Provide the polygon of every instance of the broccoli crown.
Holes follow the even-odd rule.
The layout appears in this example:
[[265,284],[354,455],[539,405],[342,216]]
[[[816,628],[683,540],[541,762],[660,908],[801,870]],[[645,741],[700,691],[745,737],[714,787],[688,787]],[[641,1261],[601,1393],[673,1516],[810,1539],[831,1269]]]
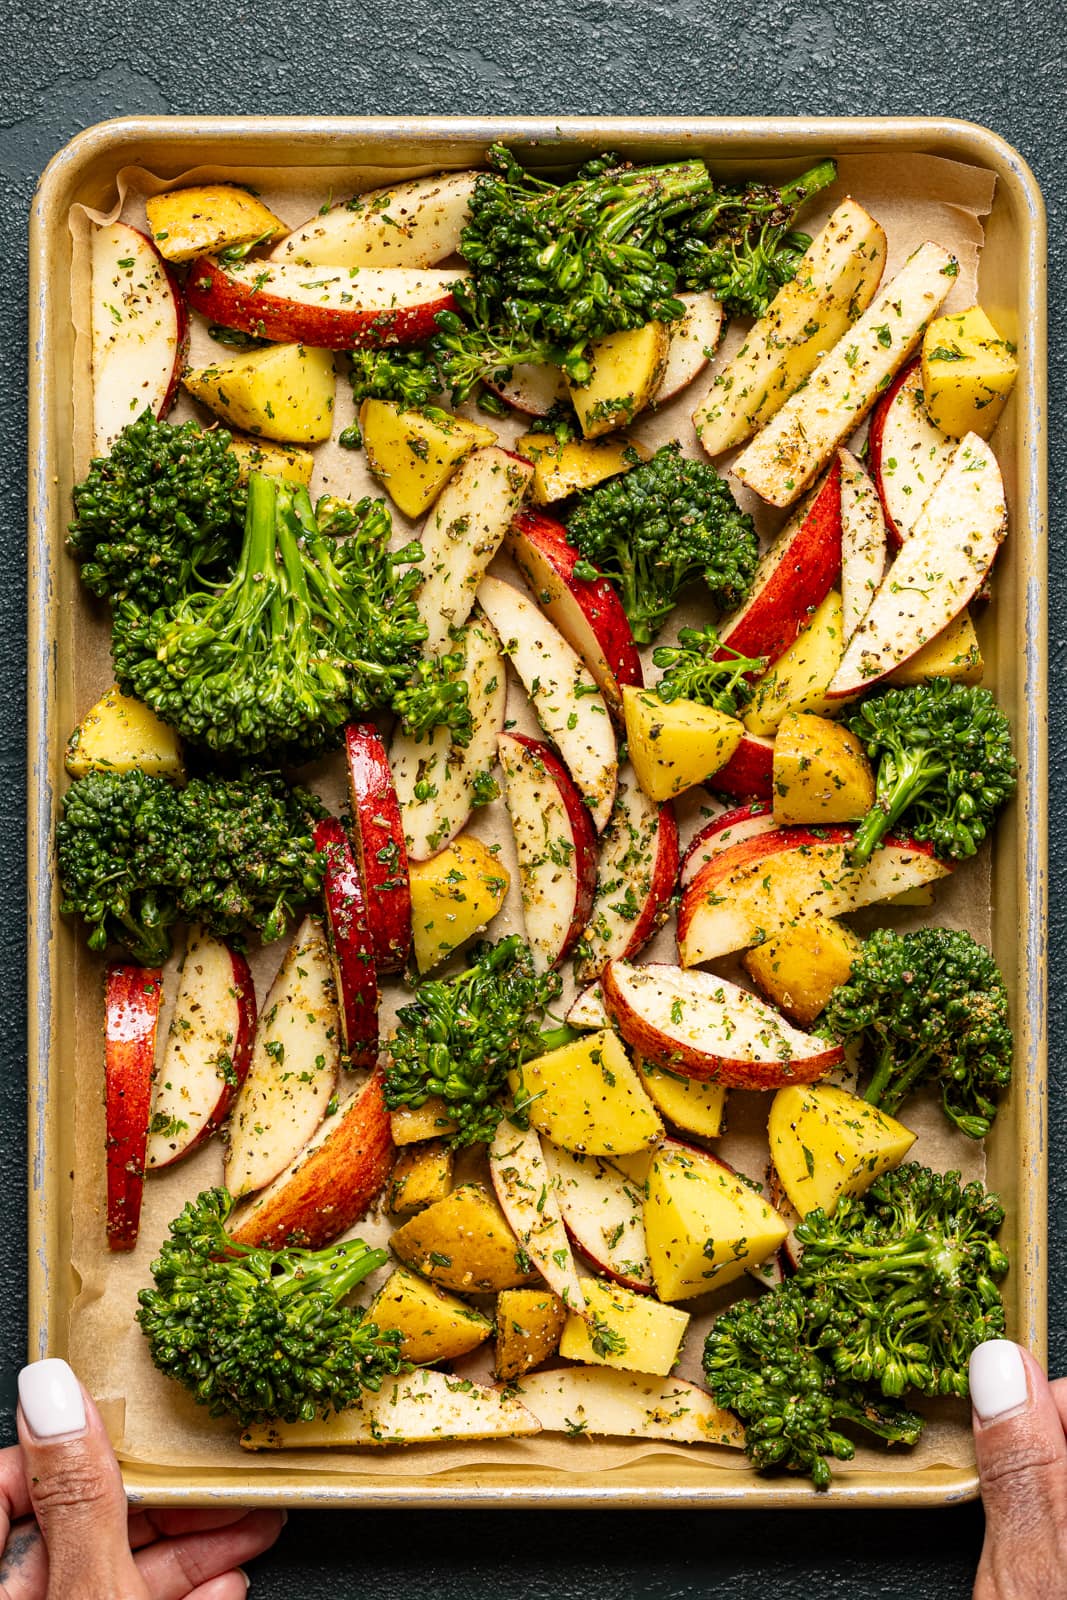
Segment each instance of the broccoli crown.
[[383,1376],[401,1371],[399,1331],[382,1331],[360,1310],[339,1303],[372,1272],[387,1262],[389,1253],[356,1239],[317,1252],[294,1248],[276,1252],[237,1244],[225,1230],[235,1202],[223,1188],[201,1192],[170,1225],[170,1235],[151,1269],[156,1288],[140,1291],[137,1317],[158,1370],[182,1384],[214,1416],[230,1415],[243,1425],[278,1419],[293,1422],[351,1406],[365,1389],[378,1390]]
[[676,440],[660,448],[650,460],[582,494],[567,528],[583,559],[578,576],[606,576],[617,589],[637,643],[650,643],[676,603],[682,587],[702,576],[716,605],[723,610],[741,604],[748,592],[758,561],[758,542],[752,518],[740,510],[727,484],[711,464],[684,458]]
[[504,1110],[500,1102],[508,1071],[545,1048],[538,1028],[546,1007],[562,992],[558,972],[536,973],[530,949],[514,934],[495,944],[485,942],[475,948],[471,967],[453,979],[427,981],[419,986],[415,1002],[398,1010],[398,1029],[386,1046],[385,1099],[390,1109],[422,1106],[431,1095],[443,1098],[457,1127],[450,1140],[456,1147],[491,1140]]
[[856,830],[851,855],[856,866],[866,862],[879,842],[904,817],[914,838],[931,843],[939,856],[960,859],[973,855],[991,827],[1000,808],[1015,792],[1017,767],[1007,720],[988,689],[956,685],[941,677],[916,686],[892,689],[862,701],[848,724],[877,766],[875,804]]
[[751,699],[754,691],[747,675],[762,675],[767,663],[765,658],[749,658],[721,644],[717,630],[709,624],[702,629],[681,628],[678,647],[660,646],[653,651],[653,663],[666,671],[655,687],[656,695],[666,703],[681,698],[697,701],[731,716],[737,716]]
[[1011,1081],[1013,1042],[1005,983],[992,955],[967,932],[926,927],[910,934],[878,929],[867,938],[846,982],[832,993],[820,1026],[838,1039],[860,1038],[873,1071],[865,1099],[893,1115],[911,1092],[924,1082],[939,1083],[945,1114],[970,1138],[985,1137],[997,1113],[997,1097]]
[[57,858],[64,914],[80,914],[90,926],[89,948],[103,951],[112,941],[125,947],[136,960],[148,966],[160,965],[170,953],[170,928],[178,919],[201,923],[223,938],[253,932],[266,942],[280,937],[293,910],[319,892],[323,865],[314,848],[310,821],[323,811],[313,794],[288,787],[276,773],[229,779],[197,778],[178,790],[168,780],[135,770],[91,772],[69,787],[57,831]]
[[327,496],[313,511],[308,491],[259,474],[250,475],[244,540],[236,570],[224,588],[193,588],[172,606],[146,613],[127,603],[117,610],[113,631],[113,657],[120,688],[144,701],[193,743],[242,758],[269,751],[274,759],[298,761],[337,744],[345,721],[387,704],[409,676],[427,631],[414,603],[422,551],[417,543],[391,553],[389,514],[383,502],[364,500],[353,506]]
[[215,577],[239,544],[244,492],[238,488],[239,461],[230,449],[231,435],[223,430],[203,430],[193,420],[176,427],[159,421],[148,410],[121,432],[108,457],[93,459],[87,478],[73,490],[75,519],[69,526],[68,547],[79,563],[82,580],[96,596],[114,601],[128,599],[148,608],[175,600],[194,576]]
[[422,348],[357,349],[350,354],[350,378],[356,407],[366,398],[395,402],[407,408],[426,407],[441,388],[441,379],[430,356]]
[[463,748],[470,744],[475,729],[469,703],[469,685],[464,677],[465,657],[462,650],[419,661],[409,682],[393,696],[392,706],[405,732],[417,741],[427,738],[438,725],[450,728],[453,745]]

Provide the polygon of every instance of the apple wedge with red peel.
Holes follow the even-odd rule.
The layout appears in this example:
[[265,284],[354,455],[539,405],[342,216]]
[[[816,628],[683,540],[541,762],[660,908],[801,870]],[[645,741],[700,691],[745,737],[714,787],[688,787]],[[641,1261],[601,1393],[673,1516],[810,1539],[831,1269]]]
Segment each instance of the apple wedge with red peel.
[[419,178],[360,194],[316,214],[272,248],[268,260],[349,268],[380,267],[428,268],[458,253],[461,233],[468,218],[469,202],[478,174],[469,170]]
[[876,488],[864,467],[849,450],[841,449],[842,568],[841,579],[843,641],[847,643],[864,617],[883,579],[887,556],[887,533],[884,513]]
[[710,860],[732,845],[778,829],[769,801],[755,801],[748,805],[723,812],[708,823],[692,838],[681,861],[679,884],[683,890],[696,878]]
[[383,1091],[383,1075],[376,1071],[334,1114],[325,1118],[313,1136],[286,1169],[239,1211],[229,1232],[238,1243],[276,1249],[292,1243],[316,1250],[328,1245],[362,1218],[386,1184],[393,1163],[394,1149]]
[[331,264],[309,268],[292,262],[280,263],[250,260],[224,264],[215,257],[200,256],[190,265],[187,287],[188,305],[215,323],[275,342],[338,350],[413,344],[435,333],[437,315],[456,308],[452,285],[467,274],[459,271],[437,271],[396,267],[367,267],[355,271]]
[[497,737],[506,799],[516,848],[526,936],[538,971],[545,971],[558,964],[578,939],[588,920],[592,908],[597,876],[597,839],[591,818],[570,776],[547,744],[527,736],[507,733]]
[[539,417],[547,416],[554,405],[567,400],[569,391],[561,369],[553,365],[524,363],[490,376],[485,381],[487,387],[513,409],[524,415]]
[[717,1407],[707,1392],[691,1382],[677,1377],[660,1378],[613,1370],[605,1367],[575,1365],[525,1374],[514,1387],[524,1406],[536,1417],[544,1433],[665,1441],[680,1445],[704,1444],[744,1449],[745,1430],[734,1415]]
[[91,335],[93,398],[93,450],[96,455],[106,454],[122,429],[148,409],[158,418],[167,415],[176,398],[188,344],[188,321],[184,296],[175,275],[150,238],[122,221],[94,228],[91,241]]
[[619,774],[616,738],[607,704],[588,668],[568,642],[525,593],[495,577],[483,578],[477,598],[524,686],[543,729],[558,750],[591,815],[598,832],[603,830],[611,814]]
[[373,938],[365,888],[348,835],[339,819],[332,817],[317,822],[313,832],[314,846],[325,858],[323,897],[328,944],[338,998],[342,1043],[348,1068],[370,1070],[377,1060],[379,1044],[379,995]]
[[352,824],[352,842],[364,888],[376,968],[379,973],[401,972],[410,954],[412,939],[411,899],[404,831],[400,806],[385,748],[377,728],[372,722],[347,724],[345,731],[345,753]]
[[601,981],[606,1005],[620,1034],[646,1061],[683,1076],[739,1088],[763,1090],[820,1078],[843,1060],[843,1048],[802,1032],[754,994],[711,973],[658,964],[638,966],[618,960],[607,967]]
[[1002,475],[991,447],[974,433],[961,441],[875,595],[863,619],[846,646],[844,656],[825,693],[828,699],[847,698],[864,692],[914,656],[957,617],[983,587],[1007,531],[1007,505]]
[[565,1014],[565,1023],[577,1031],[599,1031],[612,1025],[603,1002],[603,996],[599,983],[594,983],[580,993]]
[[679,857],[678,830],[672,802],[657,803],[643,794],[629,765],[621,773],[612,814],[600,840],[596,894],[574,972],[579,982],[588,983],[596,978],[610,959],[637,954],[666,920],[678,872]]
[[796,513],[760,559],[747,601],[724,621],[719,631],[722,644],[748,657],[765,657],[771,665],[793,642],[832,588],[841,570],[841,465],[836,458],[823,480]]
[[711,777],[704,780],[705,786],[727,797],[740,800],[759,799],[771,799],[773,792],[773,765],[774,739],[754,734],[746,730],[729,760]]
[[709,289],[679,294],[677,298],[685,309],[682,317],[669,325],[670,343],[663,374],[651,402],[653,408],[661,407],[680,393],[707,367],[720,341],[724,325],[723,305]]
[[506,542],[543,613],[581,658],[599,686],[617,722],[622,720],[621,685],[643,686],[642,666],[628,619],[614,587],[603,577],[590,581],[575,576],[575,567],[581,558],[579,551],[567,542],[565,526],[541,513],[522,511],[513,521]]
[[288,1167],[318,1129],[337,1087],[341,1053],[340,1024],[333,973],[324,926],[319,918],[307,917],[297,930],[261,1010],[249,1071],[231,1110],[225,1172],[226,1186],[235,1199],[264,1188]]
[[572,1254],[545,1151],[536,1129],[519,1130],[503,1119],[488,1149],[490,1176],[502,1212],[531,1263],[569,1310],[581,1314],[585,1308],[585,1298]]
[[257,1018],[255,987],[247,959],[202,928],[189,929],[173,1013],[160,1066],[154,1080],[146,1164],[150,1171],[167,1167],[204,1143],[219,1128],[247,1075],[250,1065]]
[[162,972],[157,969],[115,964],[107,969],[105,998],[106,1217],[107,1244],[112,1251],[131,1251],[137,1243],[143,1193],[159,1013],[162,996]]
[[678,940],[681,963],[687,968],[759,944],[799,918],[819,914],[831,917],[846,914],[947,875],[952,866],[937,859],[931,845],[890,835],[862,869],[851,866],[848,858],[855,831],[850,825],[814,829],[793,825],[733,845],[710,860],[683,893],[678,915]]
[[606,1158],[569,1153],[545,1142],[544,1159],[551,1177],[550,1192],[572,1241],[600,1274],[638,1292],[653,1292],[653,1283],[644,1230],[644,1189]]
[[942,432],[927,416],[922,391],[921,361],[917,359],[902,369],[872,412],[868,436],[868,465],[882,503],[888,532],[895,545],[901,544],[910,534],[926,502],[950,462],[958,442]]

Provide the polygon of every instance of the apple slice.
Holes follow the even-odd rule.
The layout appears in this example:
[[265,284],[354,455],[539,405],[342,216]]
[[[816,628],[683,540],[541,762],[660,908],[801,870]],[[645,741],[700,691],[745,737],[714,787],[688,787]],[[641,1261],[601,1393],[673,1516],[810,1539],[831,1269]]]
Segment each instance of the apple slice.
[[283,1171],[306,1144],[320,1124],[336,1088],[340,1065],[340,1027],[332,968],[323,922],[309,915],[300,926],[284,958],[262,1010],[248,1074],[234,1104],[229,1123],[230,1138],[226,1158],[226,1186],[236,1199],[265,1187]]
[[106,1230],[110,1251],[131,1251],[137,1243],[143,1192],[158,1022],[162,991],[162,974],[159,970],[119,964],[108,967],[105,994]]
[[364,884],[348,836],[340,820],[331,816],[316,823],[313,834],[315,849],[326,856],[323,891],[327,935],[339,1006],[342,1039],[347,1065],[354,1069],[371,1069],[377,1060],[379,1037],[379,996],[374,946]]
[[709,822],[692,838],[682,859],[679,875],[680,886],[684,889],[691,883],[709,861],[733,844],[774,831],[779,826],[774,819],[770,801],[755,801],[748,805],[723,812]]
[[333,1114],[324,1119],[310,1140],[276,1178],[239,1211],[230,1234],[239,1243],[277,1249],[292,1243],[316,1250],[331,1243],[361,1219],[387,1183],[393,1161],[394,1146],[390,1130],[390,1116],[384,1102],[382,1073],[378,1070]]
[[732,756],[715,774],[704,780],[705,786],[720,794],[737,800],[770,799],[773,793],[773,764],[774,738],[753,734],[746,729]]
[[681,961],[687,967],[761,943],[800,917],[814,915],[839,916],[949,874],[950,864],[937,860],[931,845],[900,837],[888,837],[864,868],[853,868],[847,859],[855,830],[845,825],[814,829],[803,826],[785,827],[733,845],[709,861],[684,892],[678,916],[678,938]]
[[158,418],[167,415],[176,397],[188,343],[188,322],[184,298],[174,274],[150,238],[124,222],[94,228],[91,244],[91,328],[94,454],[106,454],[122,429],[148,409]]
[[345,731],[345,751],[352,824],[352,837],[367,904],[376,967],[379,973],[402,971],[410,953],[412,941],[411,900],[407,858],[400,806],[382,739],[373,722],[347,724]]
[[478,590],[478,600],[525,687],[542,727],[555,744],[599,831],[605,827],[612,810],[618,775],[617,745],[605,698],[577,653],[527,595],[496,577],[485,577]]
[[839,452],[841,468],[842,560],[841,585],[842,607],[842,640],[846,645],[866,613],[883,578],[886,564],[886,527],[883,509],[875,486],[862,465],[850,451],[842,448]]
[[873,411],[868,434],[868,463],[883,506],[888,531],[897,546],[910,535],[925,503],[952,459],[958,443],[933,424],[925,410],[920,359],[915,360],[902,369]]
[[754,994],[714,974],[661,964],[638,966],[618,960],[607,967],[601,981],[605,1003],[623,1037],[643,1059],[677,1074],[736,1087],[761,1090],[818,1079],[843,1060],[843,1049],[800,1031]]
[[426,268],[457,254],[462,230],[468,218],[469,201],[479,174],[471,170],[418,178],[353,196],[347,201],[318,212],[271,250],[271,261],[350,268],[381,267]]
[[555,406],[568,398],[569,390],[561,369],[553,365],[522,363],[489,376],[485,381],[487,387],[513,409],[522,414],[535,417],[545,417]]
[[679,294],[677,298],[685,308],[682,318],[669,324],[670,343],[663,374],[650,404],[655,408],[661,407],[685,389],[707,367],[720,341],[724,325],[723,305],[709,289]]
[[591,818],[571,778],[547,744],[526,735],[499,734],[498,746],[505,782],[505,797],[515,841],[526,935],[538,970],[545,971],[559,963],[583,931],[592,909],[597,873],[597,841]]
[[438,313],[456,309],[452,285],[467,274],[459,271],[430,271],[399,267],[366,267],[355,270],[331,264],[309,268],[293,262],[281,263],[248,260],[226,264],[205,254],[190,265],[187,290],[189,305],[215,323],[273,341],[334,350],[413,344],[435,333]]
[[725,620],[719,632],[723,645],[748,657],[764,656],[772,664],[794,641],[833,586],[841,570],[841,464],[836,458],[821,484],[803,504],[761,558],[746,603]]
[[531,1127],[522,1132],[504,1120],[499,1125],[488,1152],[490,1175],[502,1212],[534,1267],[569,1310],[582,1313],[586,1302],[569,1243],[549,1165],[537,1131]]
[[598,1273],[638,1292],[652,1292],[653,1284],[644,1231],[644,1188],[605,1158],[571,1153],[546,1143],[543,1156],[551,1177],[551,1194],[571,1238]]
[[565,1014],[565,1022],[572,1028],[579,1031],[598,1031],[611,1026],[610,1019],[604,1006],[602,993],[599,983],[594,983],[580,993]]
[[674,1377],[663,1379],[632,1374],[602,1367],[574,1366],[526,1374],[512,1388],[546,1432],[575,1436],[631,1438],[668,1441],[675,1444],[712,1444],[743,1450],[745,1440],[744,1428],[732,1414],[717,1407],[707,1392],[686,1380]]
[[155,1073],[146,1161],[147,1169],[164,1168],[199,1147],[219,1128],[247,1075],[250,1065],[257,1013],[254,985],[246,958],[201,928],[190,928],[183,958],[175,1003],[160,1069]]
[[862,693],[916,654],[955,619],[982,588],[1008,529],[1004,482],[991,448],[974,433],[962,440],[846,648],[844,657],[827,690],[829,700]]
[[590,983],[613,957],[631,957],[641,950],[667,918],[678,871],[679,854],[677,822],[671,802],[653,802],[640,788],[629,765],[621,773],[611,818],[600,840],[597,890],[575,969],[578,982]]
[[568,543],[564,525],[539,513],[523,511],[515,519],[508,533],[508,546],[543,612],[586,664],[617,721],[622,719],[621,685],[643,686],[642,666],[627,617],[614,587],[603,577],[588,581],[575,576],[574,568],[581,558],[578,550]]

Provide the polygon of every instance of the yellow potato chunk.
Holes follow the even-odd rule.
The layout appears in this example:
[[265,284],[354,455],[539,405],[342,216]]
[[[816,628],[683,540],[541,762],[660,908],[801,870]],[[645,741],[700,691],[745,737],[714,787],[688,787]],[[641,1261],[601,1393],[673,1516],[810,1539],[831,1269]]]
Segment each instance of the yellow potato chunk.
[[595,1280],[583,1281],[586,1298],[585,1316],[569,1315],[560,1340],[560,1354],[567,1360],[666,1377],[676,1363],[689,1321],[689,1314],[664,1305],[649,1296]]
[[368,466],[403,514],[416,519],[430,507],[463,460],[478,446],[495,444],[497,435],[490,429],[458,418],[439,408],[407,409],[396,403],[370,398],[363,400],[359,416]]
[[925,907],[935,904],[935,894],[932,884],[919,884],[911,889],[903,891],[887,900],[885,904],[909,907]]
[[802,1216],[819,1207],[831,1216],[841,1195],[855,1196],[864,1194],[878,1175],[901,1164],[917,1136],[886,1113],[832,1084],[783,1087],[774,1097],[769,1116],[768,1132],[774,1169],[787,1198]]
[[848,979],[853,962],[861,948],[861,941],[847,926],[832,918],[816,915],[789,925],[779,934],[746,952],[743,961],[746,970],[766,997],[795,1021],[803,1025],[810,1024],[823,1011],[832,991]]
[[479,1184],[467,1183],[411,1219],[391,1235],[391,1247],[402,1262],[444,1288],[465,1292],[495,1292],[530,1282],[530,1267],[517,1239],[492,1196]]
[[79,778],[94,770],[128,771],[138,769],[146,773],[182,781],[185,775],[181,742],[177,734],[159,719],[153,711],[136,699],[122,695],[113,685],[91,709],[68,739],[65,761],[67,770],[73,778]]
[[259,437],[286,443],[319,443],[331,437],[336,380],[331,351],[288,343],[239,352],[206,368],[185,371],[182,382],[189,393],[232,426]]
[[535,504],[546,505],[565,498],[580,490],[587,489],[628,470],[647,458],[649,453],[644,447],[624,438],[610,438],[591,440],[573,440],[559,444],[551,434],[530,432],[520,437],[515,446],[517,452],[533,463],[534,470],[530,497]]
[[951,437],[962,438],[971,431],[988,440],[1016,379],[1018,368],[1013,346],[1001,337],[983,309],[976,305],[965,312],[945,315],[931,322],[925,332],[922,349],[922,384],[926,409],[932,421]]
[[608,1028],[585,1036],[525,1063],[509,1074],[509,1083],[517,1103],[525,1107],[530,1123],[553,1143],[575,1153],[610,1156],[634,1154],[655,1144],[664,1131],[659,1117],[617,1035]]
[[657,1293],[665,1302],[692,1298],[733,1281],[777,1249],[788,1234],[787,1223],[746,1180],[711,1155],[676,1144],[667,1144],[657,1151],[650,1167],[645,1214],[646,1241]]
[[389,1208],[393,1214],[403,1216],[412,1215],[445,1198],[451,1190],[454,1162],[453,1150],[442,1140],[431,1140],[404,1146],[399,1152],[392,1171],[390,1183]]
[[403,1359],[419,1364],[456,1359],[476,1348],[490,1336],[493,1326],[489,1319],[462,1301],[420,1278],[401,1266],[394,1271],[373,1300],[367,1317],[383,1330],[399,1330],[402,1336],[400,1352]]
[[441,1097],[429,1097],[420,1107],[402,1106],[390,1113],[391,1131],[394,1145],[405,1146],[439,1138],[455,1131],[456,1125],[449,1113],[446,1103]]
[[231,439],[230,449],[239,461],[239,482],[245,482],[252,471],[304,486],[310,485],[315,460],[309,452],[295,447],[276,446],[268,443],[234,434]]
[[495,1375],[502,1381],[511,1381],[541,1365],[556,1353],[568,1314],[562,1301],[548,1289],[508,1289],[498,1296],[496,1313]]
[[790,711],[782,718],[774,744],[772,776],[774,819],[782,823],[830,824],[858,820],[867,814],[875,800],[875,777],[860,740],[844,726],[812,713]]
[[888,675],[887,683],[906,686],[922,683],[934,677],[945,677],[960,684],[979,684],[984,676],[984,661],[970,614],[965,609],[952,623],[909,659]]
[[170,262],[185,262],[202,253],[213,253],[233,247],[277,240],[288,232],[286,225],[259,199],[247,190],[231,185],[213,184],[174,190],[147,199],[145,205],[149,231],[161,254]]
[[591,374],[588,384],[578,386],[567,380],[570,397],[585,437],[595,438],[628,424],[649,405],[661,381],[669,353],[670,331],[664,323],[652,322],[638,328],[613,333],[591,341],[589,354]]
[[488,847],[471,836],[461,835],[429,860],[409,863],[414,950],[418,969],[421,975],[446,959],[452,952],[487,925],[501,910],[510,885],[510,874]]
[[644,1088],[662,1116],[679,1129],[706,1138],[717,1138],[724,1130],[727,1091],[724,1085],[682,1077],[658,1067],[647,1064],[638,1058],[636,1063]]
[[842,597],[838,591],[831,591],[817,609],[808,625],[758,684],[756,696],[744,717],[745,726],[754,734],[773,737],[784,715],[790,710],[823,713],[832,708],[824,694],[841,661],[844,653],[843,614]]
[[630,758],[641,789],[653,800],[662,801],[679,794],[714,774],[730,759],[744,735],[740,721],[699,702],[683,699],[664,703],[653,691],[627,686],[622,689],[625,724]]

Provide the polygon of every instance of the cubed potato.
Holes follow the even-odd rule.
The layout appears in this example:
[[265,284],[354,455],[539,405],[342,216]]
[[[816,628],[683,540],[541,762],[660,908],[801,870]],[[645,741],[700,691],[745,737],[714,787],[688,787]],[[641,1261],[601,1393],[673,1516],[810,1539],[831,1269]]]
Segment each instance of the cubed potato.
[[208,367],[184,372],[182,381],[188,392],[231,426],[265,439],[286,443],[319,443],[331,437],[335,391],[333,352],[291,343],[236,352]]
[[151,709],[135,699],[124,695],[113,685],[94,706],[68,738],[65,761],[67,770],[73,778],[79,778],[94,770],[128,771],[137,769],[149,774],[184,781],[185,772],[181,742],[177,734],[159,719]]
[[559,444],[551,434],[530,432],[520,437],[514,448],[534,465],[531,498],[535,504],[544,505],[563,499],[578,491],[590,488],[633,467],[649,457],[646,447],[624,438],[574,440]]
[[677,1361],[690,1318],[689,1314],[662,1304],[652,1297],[596,1280],[587,1280],[583,1285],[586,1297],[586,1315],[569,1314],[560,1341],[560,1355],[569,1360],[666,1377]]
[[773,737],[784,715],[790,710],[823,713],[832,708],[824,694],[841,661],[844,653],[843,609],[841,593],[833,589],[813,614],[811,621],[758,684],[755,697],[743,718],[745,725],[752,734]]
[[887,900],[885,904],[908,907],[927,907],[935,904],[935,892],[932,884],[920,884],[911,889],[903,891]]
[[420,1107],[402,1106],[390,1112],[391,1131],[394,1144],[401,1147],[446,1136],[456,1131],[456,1123],[451,1117],[446,1103],[441,1097],[431,1096]]
[[706,1138],[717,1138],[724,1132],[727,1091],[724,1085],[679,1076],[636,1058],[635,1062],[643,1085],[661,1115],[678,1129]]
[[965,610],[946,628],[908,660],[887,676],[887,683],[904,686],[919,684],[935,677],[946,677],[956,683],[973,685],[981,682],[984,674],[984,662],[970,612]]
[[875,775],[860,740],[844,726],[812,713],[790,711],[781,719],[774,745],[772,775],[774,820],[781,823],[826,825],[861,819],[869,811],[875,800]]
[[785,1196],[802,1216],[819,1207],[831,1216],[841,1195],[855,1196],[865,1193],[878,1175],[901,1164],[914,1142],[915,1134],[878,1108],[832,1084],[783,1087],[774,1097],[769,1115],[768,1132],[773,1164]]
[[742,962],[750,976],[772,1003],[801,1025],[809,1025],[823,1011],[833,990],[848,980],[852,965],[862,946],[861,941],[846,925],[832,918],[816,915],[801,920],[787,927],[779,934],[746,952]]
[[646,1240],[657,1293],[664,1301],[686,1300],[733,1281],[777,1250],[789,1232],[786,1223],[749,1181],[712,1155],[674,1142],[662,1146],[654,1155],[649,1173],[645,1217]]
[[926,409],[932,421],[949,436],[961,439],[971,431],[988,440],[1017,377],[1018,366],[1013,345],[1002,338],[983,309],[976,305],[965,312],[945,315],[931,322],[925,332],[922,349],[922,385]]
[[527,1284],[533,1275],[517,1238],[508,1225],[494,1198],[480,1184],[470,1183],[456,1188],[449,1196],[418,1214],[393,1233],[390,1241],[395,1253],[405,1264],[445,1288],[465,1292],[493,1292]]
[[570,397],[585,437],[595,438],[627,425],[650,404],[663,376],[670,348],[670,331],[664,323],[652,322],[636,329],[620,331],[592,341],[589,348],[591,375],[588,384],[578,386],[568,382]]
[[427,861],[409,862],[409,874],[415,958],[420,975],[427,972],[487,925],[501,910],[510,885],[510,876],[506,868],[485,844],[470,835],[461,835]]
[[511,1381],[540,1366],[556,1353],[568,1314],[562,1300],[547,1289],[508,1289],[498,1296],[496,1313],[495,1375],[502,1381]]
[[211,184],[170,191],[147,199],[145,205],[149,231],[161,254],[170,262],[185,262],[203,253],[213,254],[234,247],[276,241],[288,232],[286,225],[257,197],[246,189],[231,185]]
[[390,1181],[389,1210],[397,1216],[410,1216],[445,1198],[451,1190],[454,1166],[454,1153],[444,1140],[432,1140],[405,1146],[400,1149],[393,1167]]
[[609,1156],[631,1154],[653,1146],[663,1133],[662,1123],[617,1035],[607,1028],[587,1035],[525,1063],[508,1075],[515,1102],[525,1109],[531,1124],[554,1144],[576,1153]]
[[478,1311],[403,1267],[395,1269],[368,1308],[368,1319],[384,1330],[399,1330],[402,1336],[400,1351],[402,1358],[418,1365],[456,1359],[467,1354],[485,1341],[493,1331],[492,1322]]
[[467,421],[438,408],[408,409],[396,403],[370,398],[363,400],[359,417],[368,467],[403,513],[413,519],[425,514],[465,458],[479,445],[493,445],[497,436],[491,429]]
[[744,735],[741,722],[713,708],[691,700],[662,701],[653,691],[627,686],[622,689],[625,724],[630,759],[641,788],[652,800],[661,801],[674,797],[714,774],[730,759]]
[[230,449],[239,461],[239,482],[245,482],[252,471],[293,483],[309,487],[314,467],[314,459],[310,452],[294,447],[276,446],[263,441],[234,434],[231,439]]

